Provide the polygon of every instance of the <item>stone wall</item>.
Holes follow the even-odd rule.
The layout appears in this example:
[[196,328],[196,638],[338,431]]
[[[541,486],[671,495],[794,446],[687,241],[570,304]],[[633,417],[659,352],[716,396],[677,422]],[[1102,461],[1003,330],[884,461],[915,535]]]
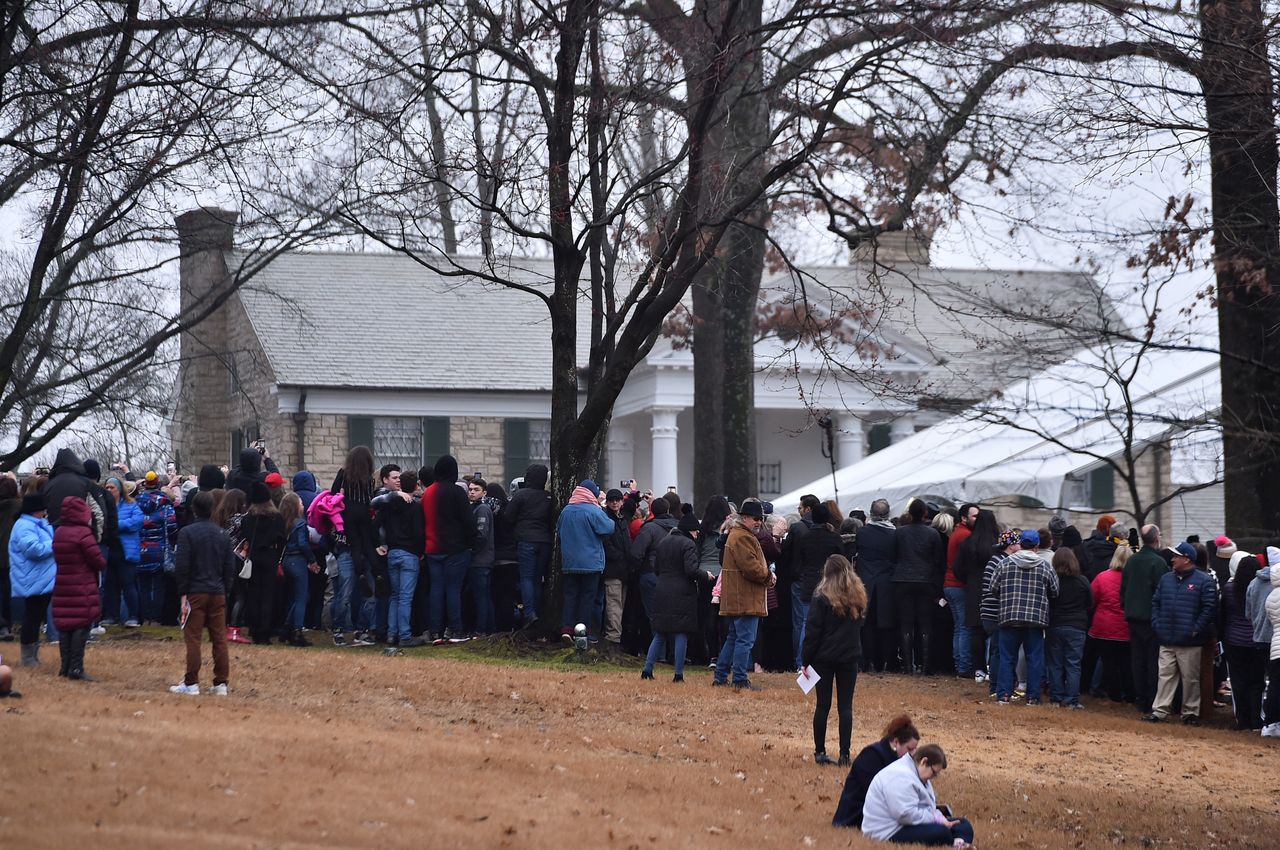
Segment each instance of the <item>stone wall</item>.
[[503,419],[488,417],[472,417],[462,418],[454,417],[450,423],[450,450],[458,460],[460,476],[479,471],[486,480],[503,483],[505,456]]

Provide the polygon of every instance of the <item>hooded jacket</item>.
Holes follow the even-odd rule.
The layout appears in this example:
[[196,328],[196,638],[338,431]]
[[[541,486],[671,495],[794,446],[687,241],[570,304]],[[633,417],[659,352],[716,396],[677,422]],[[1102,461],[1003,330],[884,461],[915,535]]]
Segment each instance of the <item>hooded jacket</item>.
[[301,499],[305,509],[309,509],[318,492],[318,487],[314,474],[308,470],[296,472],[292,479],[291,488]]
[[1246,614],[1253,625],[1253,636],[1255,643],[1267,645],[1271,643],[1276,632],[1271,625],[1266,606],[1272,596],[1280,596],[1271,582],[1271,568],[1261,568],[1246,590]]
[[53,544],[54,538],[54,529],[46,519],[29,514],[21,514],[15,522],[8,544],[10,568],[11,595],[15,598],[24,598],[51,592],[54,587],[56,572]]
[[[1271,626],[1272,633],[1269,644],[1269,660],[1273,662],[1280,660],[1280,593],[1273,592],[1267,597],[1264,608]],[[1273,590],[1280,588],[1280,566],[1275,566],[1265,570],[1259,570],[1259,576],[1268,575]]]
[[1151,624],[1156,637],[1163,646],[1196,646],[1204,643],[1208,631],[1214,623],[1217,605],[1217,580],[1207,572],[1194,568],[1184,573],[1170,570],[1161,577],[1151,601]]
[[1108,569],[1117,545],[1098,529],[1094,529],[1089,538],[1083,542],[1082,547],[1087,556],[1088,560],[1080,564],[1082,572],[1091,580],[1104,571]]
[[239,464],[226,478],[226,489],[240,489],[248,495],[254,482],[265,482],[266,474],[278,471],[278,467],[272,459],[258,452],[256,448],[248,447],[241,450],[239,456]]
[[445,455],[436,461],[434,468],[434,481],[423,494],[422,506],[425,523],[425,554],[430,555],[451,555],[474,549],[476,536],[476,521],[466,492],[458,486],[458,467],[456,459],[450,455]]
[[998,604],[999,612],[998,622],[1003,627],[1015,627],[1026,626],[1043,628],[1049,624],[1049,599],[1059,594],[1059,581],[1056,573],[1036,551],[1021,550],[1011,555],[997,566],[992,580],[991,593]]
[[53,466],[50,471],[50,478],[44,485],[41,492],[45,499],[47,508],[47,519],[51,525],[56,526],[60,519],[60,512],[63,501],[68,495],[85,499],[89,497],[90,481],[87,476],[82,462],[73,450],[66,448],[58,450]]
[[549,476],[549,470],[543,464],[532,464],[526,469],[523,486],[513,495],[502,513],[502,520],[514,535],[517,543],[552,543],[552,495],[545,489]]
[[53,548],[57,567],[57,575],[53,595],[54,622],[58,629],[70,631],[88,627],[101,616],[101,605],[98,585],[98,574],[107,566],[100,547],[94,537],[91,525],[92,515],[85,500],[79,497],[69,496],[62,501],[59,524],[55,531]]

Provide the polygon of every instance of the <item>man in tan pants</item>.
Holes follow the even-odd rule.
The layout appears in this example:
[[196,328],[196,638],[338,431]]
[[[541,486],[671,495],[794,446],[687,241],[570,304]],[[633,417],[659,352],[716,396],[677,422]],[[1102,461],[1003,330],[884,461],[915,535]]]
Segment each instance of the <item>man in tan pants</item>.
[[1152,627],[1160,643],[1157,692],[1151,713],[1142,718],[1148,722],[1160,722],[1169,716],[1178,684],[1183,686],[1182,711],[1183,723],[1199,726],[1201,694],[1200,669],[1204,638],[1213,621],[1218,601],[1217,581],[1207,573],[1195,567],[1196,552],[1193,545],[1183,542],[1176,549],[1166,550],[1172,561],[1172,571],[1161,577],[1152,600]]

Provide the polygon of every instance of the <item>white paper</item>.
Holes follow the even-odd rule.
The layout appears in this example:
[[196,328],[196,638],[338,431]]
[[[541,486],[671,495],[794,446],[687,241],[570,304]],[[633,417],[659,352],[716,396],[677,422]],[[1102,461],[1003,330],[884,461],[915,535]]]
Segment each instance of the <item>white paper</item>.
[[806,666],[797,677],[796,682],[805,695],[809,694],[819,681],[821,677],[811,666]]

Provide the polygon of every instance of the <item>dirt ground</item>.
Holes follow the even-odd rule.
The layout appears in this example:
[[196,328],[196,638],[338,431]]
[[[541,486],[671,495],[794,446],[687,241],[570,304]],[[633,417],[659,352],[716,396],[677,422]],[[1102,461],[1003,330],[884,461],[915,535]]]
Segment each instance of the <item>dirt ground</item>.
[[[0,791],[0,846],[16,848],[465,848],[872,847],[859,833],[829,826],[846,771],[812,763],[811,703],[787,676],[756,676],[764,692],[739,694],[710,687],[707,671],[692,671],[685,685],[670,683],[670,668],[661,668],[656,682],[641,682],[636,671],[507,666],[423,654],[388,658],[369,650],[309,650],[232,646],[232,696],[178,697],[166,692],[183,668],[179,641],[110,639],[90,649],[86,667],[103,681],[90,685],[56,678],[57,648],[44,649],[44,670],[19,676],[25,699],[0,701],[0,746],[5,772]],[[952,766],[938,783],[939,797],[973,821],[982,848],[1280,848],[1280,742],[1225,729],[1141,724],[1133,709],[1099,705],[1082,712],[990,704],[984,685],[949,678],[862,677],[856,686],[854,750],[872,741],[889,715],[908,709],[926,737],[945,746]],[[833,715],[827,749],[837,750]]]

